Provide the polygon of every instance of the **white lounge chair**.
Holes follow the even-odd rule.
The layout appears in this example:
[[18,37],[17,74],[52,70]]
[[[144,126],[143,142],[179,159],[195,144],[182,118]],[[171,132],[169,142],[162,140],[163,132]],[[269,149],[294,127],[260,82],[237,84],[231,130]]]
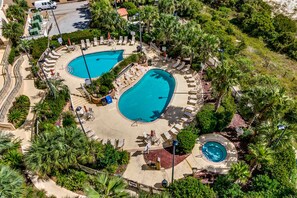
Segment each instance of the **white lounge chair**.
[[135,43],[135,37],[133,35],[130,43],[130,45],[134,45]]
[[122,45],[126,45],[128,41],[128,36],[126,36],[125,35],[124,40],[122,44]]
[[117,148],[122,148],[123,147],[125,143],[125,139],[119,139],[118,141]]
[[105,43],[104,44],[104,40],[103,36],[100,36],[100,43],[99,41],[100,45],[104,45]]
[[46,63],[51,64],[55,64],[56,62],[56,60],[50,60],[46,58],[44,59]]
[[81,47],[82,49],[86,49],[86,45],[84,40],[81,40]]
[[187,111],[191,113],[191,112],[195,111],[195,108],[191,106],[187,106],[185,109],[185,111]]
[[197,95],[191,95],[187,98],[190,100],[198,100],[198,99]]
[[185,64],[185,62],[182,62],[181,65],[176,68],[178,70],[180,70],[184,68]]
[[183,125],[181,124],[178,124],[174,125],[174,128],[178,130],[179,131],[183,129]]
[[168,131],[176,135],[180,132],[175,128],[172,128]]
[[195,105],[196,105],[198,101],[196,100],[188,100],[188,104]]
[[184,73],[189,71],[191,66],[190,64],[189,64],[185,66],[187,67],[181,70],[183,73],[184,71]]
[[191,118],[187,117],[183,117],[182,116],[181,121],[188,123],[193,121],[194,117]]
[[196,87],[196,83],[188,83],[188,87]]
[[45,62],[43,64],[44,67],[55,67],[55,64],[49,64]]
[[191,114],[193,113],[188,112],[184,112],[184,115],[189,118],[192,118],[196,115]]
[[97,46],[98,44],[98,42],[97,37],[94,37],[94,39],[93,46]]
[[86,47],[89,48],[91,47],[91,44],[89,39],[86,39]]
[[197,74],[196,70],[193,74],[188,74],[183,77],[186,79],[193,78],[193,77],[197,75]]
[[103,139],[102,142],[103,146],[105,144],[107,144],[108,140],[107,139]]
[[169,133],[168,131],[167,131],[163,133],[164,137],[168,140],[172,139],[172,137]]
[[43,70],[49,74],[52,74],[50,73],[55,71],[55,69],[53,68],[43,67]]
[[122,44],[123,40],[123,36],[120,36],[118,41],[117,44],[120,45]]
[[188,83],[192,83],[196,81],[194,78],[190,78],[186,80]]
[[50,54],[49,52],[48,57],[55,60],[59,58],[59,56],[56,56],[51,53]]
[[52,50],[51,53],[56,56],[61,56],[61,54],[56,52],[57,51]]
[[116,140],[115,139],[111,139],[110,141],[109,139],[110,144],[115,148],[116,148]]
[[73,51],[77,48],[73,45],[71,46],[65,45],[68,52]]
[[171,67],[176,68],[180,63],[180,59],[176,60],[178,61]]

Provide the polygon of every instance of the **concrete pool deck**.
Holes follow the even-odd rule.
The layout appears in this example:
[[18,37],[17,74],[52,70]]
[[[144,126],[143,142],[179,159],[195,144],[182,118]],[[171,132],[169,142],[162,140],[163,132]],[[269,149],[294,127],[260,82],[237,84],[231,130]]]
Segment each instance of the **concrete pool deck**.
[[[163,62],[158,55],[152,52],[147,55],[151,58],[156,57],[160,59],[155,59],[153,66],[148,67],[148,69],[160,68],[168,71],[172,74],[176,81],[176,87],[174,93],[165,113],[158,119],[153,122],[147,123],[136,123],[124,117],[118,110],[118,99],[123,92],[135,84],[144,74],[141,75],[134,83],[117,93],[116,97],[111,104],[104,106],[97,106],[88,102],[77,89],[84,80],[80,78],[75,77],[68,73],[67,68],[67,64],[73,59],[81,55],[79,48],[72,52],[62,52],[63,54],[58,60],[55,67],[56,70],[65,81],[63,82],[69,87],[74,107],[81,106],[92,107],[95,119],[91,121],[87,121],[83,124],[85,129],[94,131],[99,138],[104,139],[125,139],[125,144],[123,148],[131,153],[131,158],[126,170],[123,175],[124,178],[143,184],[154,187],[161,187],[161,181],[165,179],[170,182],[171,174],[171,169],[151,170],[146,170],[142,167],[146,164],[143,156],[143,152],[146,145],[143,140],[143,134],[144,132],[149,134],[151,130],[155,130],[157,137],[161,139],[161,144],[153,145],[150,149],[157,149],[162,148],[166,142],[161,135],[170,129],[176,124],[181,123],[180,120],[183,116],[185,108],[188,104],[189,91],[194,88],[188,88],[188,83],[181,72],[171,68],[173,62]],[[230,167],[229,163],[222,162],[214,164],[202,156],[200,152],[200,144],[198,141],[191,154],[183,161],[175,167],[175,179],[183,178],[193,173],[193,168],[202,169],[209,169],[213,167],[217,169],[221,168],[220,172],[225,173]],[[85,54],[94,52],[112,50],[112,46],[102,46],[92,47],[85,52]],[[117,44],[116,50],[125,49],[124,55],[130,54],[135,50],[137,45],[133,46],[125,45],[121,46]],[[197,89],[202,91],[200,80],[197,84]],[[198,110],[202,104],[196,104]]]

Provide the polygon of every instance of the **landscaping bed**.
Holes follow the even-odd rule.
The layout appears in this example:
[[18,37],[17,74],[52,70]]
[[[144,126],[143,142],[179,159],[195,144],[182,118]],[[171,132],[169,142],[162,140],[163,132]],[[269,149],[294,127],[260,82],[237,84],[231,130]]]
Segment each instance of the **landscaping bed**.
[[22,96],[17,97],[15,101],[14,103],[13,101],[13,106],[9,109],[8,120],[9,122],[13,124],[15,128],[18,128],[23,125],[26,119],[29,112],[30,105],[30,101],[29,97],[25,95],[20,95]]

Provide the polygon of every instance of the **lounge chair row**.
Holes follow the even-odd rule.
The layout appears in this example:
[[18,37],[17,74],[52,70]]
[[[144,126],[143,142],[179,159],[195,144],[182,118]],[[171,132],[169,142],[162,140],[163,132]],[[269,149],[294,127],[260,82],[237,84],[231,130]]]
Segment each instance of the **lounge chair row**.
[[181,123],[178,124],[175,124],[170,130],[163,133],[163,135],[165,138],[165,140],[169,140],[173,139],[173,137],[177,135],[183,127],[183,124],[182,123],[187,123],[192,122],[195,117],[195,115],[190,112],[186,111],[184,113],[184,117],[181,118]]
[[89,138],[93,140],[101,142],[103,144],[108,144],[108,143],[112,145],[115,148],[119,149],[123,147],[125,143],[125,139],[101,139],[97,136],[93,130],[88,130],[86,133],[88,138]]
[[172,65],[172,67],[184,73],[188,72],[190,69],[191,65],[189,64],[186,65],[185,62],[182,61],[181,63],[180,59],[178,59],[176,63]]

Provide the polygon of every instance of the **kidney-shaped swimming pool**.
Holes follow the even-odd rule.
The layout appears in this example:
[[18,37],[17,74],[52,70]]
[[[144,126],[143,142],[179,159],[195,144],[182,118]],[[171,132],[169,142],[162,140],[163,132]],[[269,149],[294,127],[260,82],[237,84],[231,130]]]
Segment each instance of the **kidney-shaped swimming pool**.
[[127,118],[133,121],[146,122],[151,122],[159,118],[166,108],[170,101],[174,92],[175,86],[175,80],[173,76],[169,73],[163,70],[159,69],[152,69],[147,72],[135,85],[122,94],[119,100],[118,106],[121,113]]
[[[111,70],[117,63],[123,59],[123,50],[116,50],[114,51],[109,51],[99,52],[88,54],[85,55],[85,57],[88,68],[91,78],[93,78],[98,77],[107,72]],[[67,68],[69,73],[77,77],[84,78],[88,78],[88,75],[85,63],[83,57],[84,56],[80,56],[74,59],[69,63]]]

